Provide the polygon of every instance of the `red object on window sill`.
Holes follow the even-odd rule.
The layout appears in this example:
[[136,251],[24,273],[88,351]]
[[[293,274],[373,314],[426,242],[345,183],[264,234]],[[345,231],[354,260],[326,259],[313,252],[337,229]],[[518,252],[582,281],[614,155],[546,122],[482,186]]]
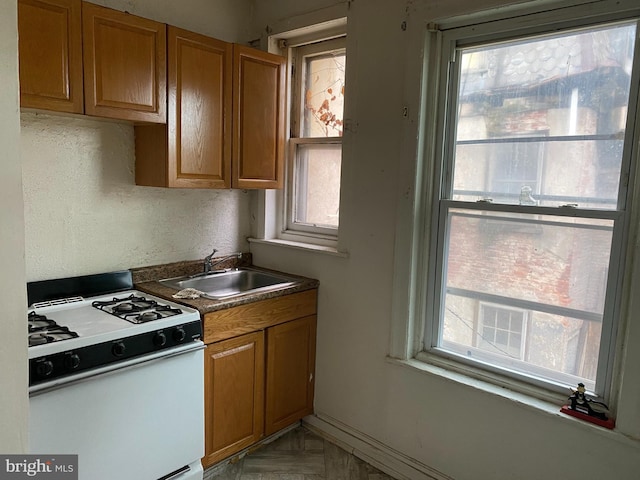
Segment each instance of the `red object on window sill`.
[[566,414],[609,429],[613,429],[615,426],[615,420],[610,418],[610,419],[605,420],[576,411],[571,409],[566,405],[561,408],[561,412]]

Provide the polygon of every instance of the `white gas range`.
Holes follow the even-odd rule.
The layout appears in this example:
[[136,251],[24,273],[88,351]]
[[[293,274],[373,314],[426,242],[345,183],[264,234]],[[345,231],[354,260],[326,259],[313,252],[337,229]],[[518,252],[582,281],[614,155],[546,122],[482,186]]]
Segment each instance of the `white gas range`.
[[73,278],[73,293],[101,293],[90,297],[79,295],[60,297],[69,293],[68,279],[29,283],[28,288],[30,301],[35,301],[29,310],[29,336],[30,452],[44,454],[78,454],[80,480],[159,480],[187,480],[203,479],[200,459],[204,453],[203,343],[200,316],[196,310],[134,290],[129,272],[117,272],[113,283],[109,274]]

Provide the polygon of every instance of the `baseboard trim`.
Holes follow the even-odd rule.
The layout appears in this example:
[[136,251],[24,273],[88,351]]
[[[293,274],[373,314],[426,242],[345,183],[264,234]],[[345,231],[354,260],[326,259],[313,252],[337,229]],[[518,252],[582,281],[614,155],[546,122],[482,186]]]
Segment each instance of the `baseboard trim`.
[[305,427],[321,437],[337,445],[357,457],[385,473],[399,480],[453,480],[452,478],[399,452],[363,433],[350,427],[336,419],[321,413],[316,414],[305,417],[302,422]]

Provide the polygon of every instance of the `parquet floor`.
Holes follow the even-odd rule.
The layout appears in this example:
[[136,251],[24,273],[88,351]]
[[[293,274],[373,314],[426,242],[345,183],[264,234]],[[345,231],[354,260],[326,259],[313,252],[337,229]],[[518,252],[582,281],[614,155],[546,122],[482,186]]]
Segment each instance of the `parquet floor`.
[[235,463],[230,463],[223,467],[213,467],[205,472],[204,480],[393,480],[393,478],[383,473],[333,444],[319,437],[300,426],[268,444],[248,454]]

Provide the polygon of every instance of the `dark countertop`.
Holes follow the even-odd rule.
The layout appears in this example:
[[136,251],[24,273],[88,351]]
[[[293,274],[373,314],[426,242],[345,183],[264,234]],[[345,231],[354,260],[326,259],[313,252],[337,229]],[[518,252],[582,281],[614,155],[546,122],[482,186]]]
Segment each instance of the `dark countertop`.
[[134,285],[136,289],[165,299],[197,309],[202,315],[211,312],[225,309],[258,301],[317,288],[319,284],[318,280],[267,269],[251,265],[251,254],[243,254],[242,260],[232,259],[219,265],[220,268],[250,267],[256,270],[284,275],[298,280],[294,284],[284,288],[266,292],[244,294],[221,300],[215,300],[201,297],[196,299],[176,299],[171,296],[178,291],[163,285],[157,280],[195,274],[201,272],[203,268],[203,261],[186,261],[154,266],[131,269]]

